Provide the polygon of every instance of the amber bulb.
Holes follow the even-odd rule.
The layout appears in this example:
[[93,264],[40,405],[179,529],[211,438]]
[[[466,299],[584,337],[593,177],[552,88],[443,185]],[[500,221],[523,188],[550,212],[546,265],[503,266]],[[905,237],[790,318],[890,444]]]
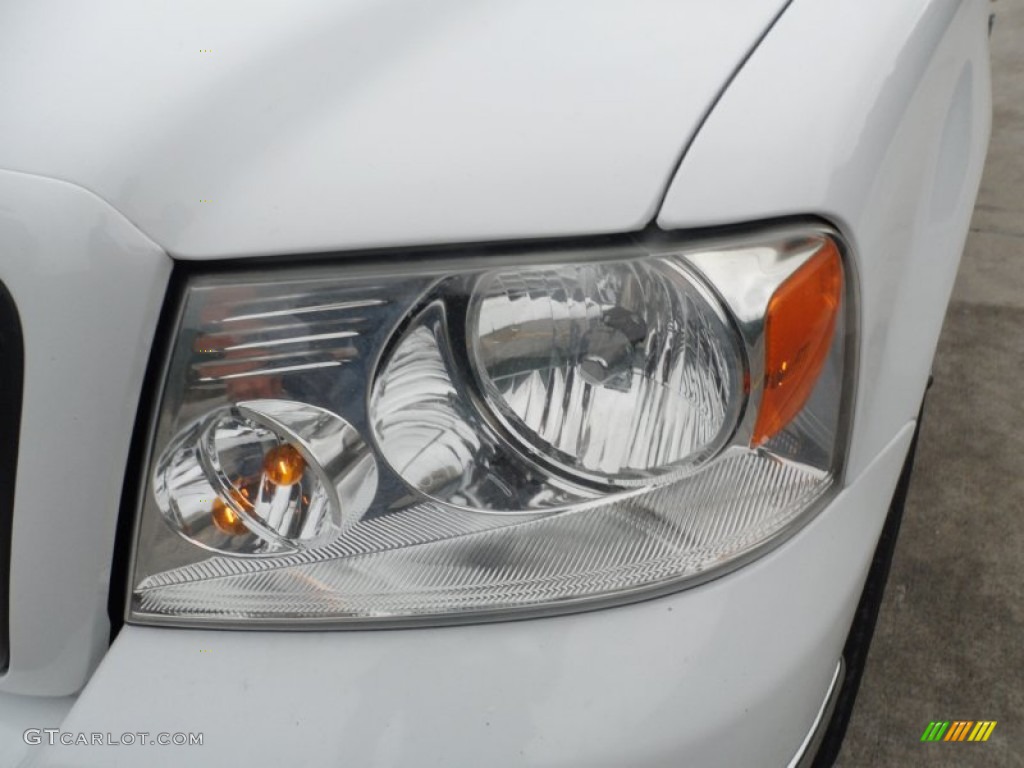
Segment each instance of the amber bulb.
[[294,484],[302,478],[306,464],[305,460],[299,451],[292,444],[284,444],[275,447],[266,453],[263,462],[263,471],[265,476],[271,483],[281,486],[289,486]]
[[242,535],[248,533],[248,529],[245,525],[240,514],[228,504],[218,497],[214,499],[211,511],[211,519],[216,528],[225,534],[233,536]]

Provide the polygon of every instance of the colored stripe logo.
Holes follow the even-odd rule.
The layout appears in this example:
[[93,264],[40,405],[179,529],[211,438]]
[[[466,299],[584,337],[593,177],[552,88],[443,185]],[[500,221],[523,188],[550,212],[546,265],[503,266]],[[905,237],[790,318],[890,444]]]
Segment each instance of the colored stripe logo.
[[996,721],[931,721],[920,738],[921,742],[936,742],[940,741],[955,742],[961,742],[965,741],[976,742],[988,741],[997,723]]

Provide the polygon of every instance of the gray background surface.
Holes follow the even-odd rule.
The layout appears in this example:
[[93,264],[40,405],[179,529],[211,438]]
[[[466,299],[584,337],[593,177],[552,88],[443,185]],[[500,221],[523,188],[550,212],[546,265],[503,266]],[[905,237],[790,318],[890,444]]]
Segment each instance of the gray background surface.
[[[996,22],[992,37],[994,120],[989,154],[967,245],[934,365],[935,384],[929,394],[916,467],[892,570],[862,685],[838,765],[844,768],[867,766],[1024,766],[1024,0],[995,0]],[[988,744],[922,743],[918,740],[930,720],[997,720]]]

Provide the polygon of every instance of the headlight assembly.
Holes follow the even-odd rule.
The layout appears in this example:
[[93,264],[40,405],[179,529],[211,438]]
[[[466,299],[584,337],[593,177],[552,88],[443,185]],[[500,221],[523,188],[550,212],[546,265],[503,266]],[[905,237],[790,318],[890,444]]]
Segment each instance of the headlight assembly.
[[194,278],[187,284],[165,377],[136,534],[129,618],[135,622],[253,626],[471,620],[566,610],[634,599],[692,584],[747,561],[794,529],[826,500],[840,478],[852,359],[849,283],[834,233],[804,228],[727,241],[491,255],[477,259],[329,266]]

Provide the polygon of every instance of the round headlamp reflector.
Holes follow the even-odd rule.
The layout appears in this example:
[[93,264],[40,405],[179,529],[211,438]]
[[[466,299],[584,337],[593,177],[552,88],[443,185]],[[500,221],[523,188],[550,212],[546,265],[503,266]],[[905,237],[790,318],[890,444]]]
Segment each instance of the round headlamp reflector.
[[468,326],[470,357],[488,405],[507,429],[536,454],[555,462],[568,472],[619,485],[674,472],[712,455],[732,433],[742,407],[744,362],[741,344],[713,293],[674,259],[563,265],[491,272],[481,277],[471,301]]

